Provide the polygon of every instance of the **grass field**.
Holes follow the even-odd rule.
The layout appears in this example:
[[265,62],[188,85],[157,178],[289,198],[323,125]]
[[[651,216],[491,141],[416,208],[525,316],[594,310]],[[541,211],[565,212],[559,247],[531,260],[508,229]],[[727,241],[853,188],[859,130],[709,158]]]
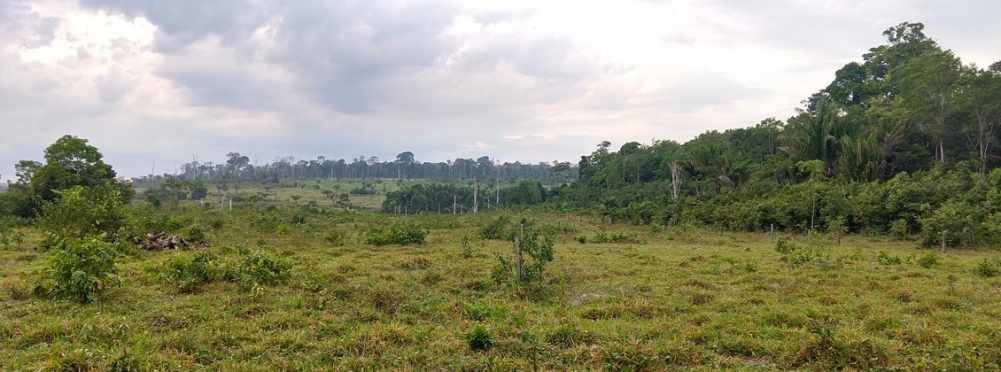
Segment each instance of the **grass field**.
[[[531,212],[507,214],[513,219],[526,216],[541,228],[556,233],[555,260],[546,267],[544,283],[528,293],[490,279],[498,255],[512,255],[511,242],[478,239],[479,228],[497,218],[498,213],[405,217],[341,211],[305,214],[305,224],[268,223],[267,215],[293,213],[284,209],[194,210],[172,212],[175,226],[202,225],[213,247],[186,251],[128,252],[119,261],[123,283],[90,305],[38,297],[30,293],[51,253],[35,250],[42,233],[25,229],[26,242],[1,250],[0,370],[468,370],[832,370],[998,370],[1001,357],[1001,277],[989,275],[1001,256],[995,251],[950,251],[942,255],[915,248],[915,243],[849,236],[838,245],[833,236],[818,234],[808,246],[805,236],[790,237],[782,247],[799,246],[783,255],[767,234],[737,233],[679,227],[657,228],[606,224],[596,219]],[[218,277],[185,292],[165,275],[171,264],[211,251],[219,265],[237,267],[249,252],[265,251],[292,262],[291,277],[274,285],[250,285]],[[364,244],[364,232],[401,221],[413,222],[431,230],[426,244],[417,246],[375,246]],[[477,327],[493,347],[472,351],[466,336]],[[620,237],[623,243],[581,244],[600,235]],[[330,239],[332,230],[344,233],[343,246]]]

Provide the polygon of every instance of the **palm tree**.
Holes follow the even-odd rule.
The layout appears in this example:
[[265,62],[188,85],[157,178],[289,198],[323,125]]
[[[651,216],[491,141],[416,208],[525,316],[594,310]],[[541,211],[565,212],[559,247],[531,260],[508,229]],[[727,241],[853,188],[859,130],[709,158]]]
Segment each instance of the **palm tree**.
[[812,113],[802,111],[796,116],[790,119],[782,133],[783,141],[786,145],[785,150],[800,160],[822,160],[824,175],[830,177],[834,175],[834,169],[841,147],[843,137],[855,135],[858,130],[860,124],[859,120],[851,120],[854,116],[849,117],[843,116],[843,112],[833,103],[823,99],[817,102],[816,110]]

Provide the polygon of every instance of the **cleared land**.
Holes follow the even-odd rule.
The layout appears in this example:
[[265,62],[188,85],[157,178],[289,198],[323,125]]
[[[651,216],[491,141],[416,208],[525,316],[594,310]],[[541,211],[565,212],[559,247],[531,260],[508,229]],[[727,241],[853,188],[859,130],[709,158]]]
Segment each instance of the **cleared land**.
[[[956,251],[933,255],[909,242],[848,236],[837,246],[834,236],[817,234],[810,248],[802,235],[788,241],[799,248],[782,255],[767,234],[736,233],[680,227],[657,228],[606,224],[596,219],[536,212],[506,213],[512,220],[527,216],[540,229],[556,234],[555,260],[546,267],[544,283],[530,293],[491,280],[498,255],[512,255],[511,242],[478,238],[480,228],[499,217],[500,213],[401,217],[342,211],[315,213],[296,209],[268,208],[204,211],[192,205],[187,212],[171,211],[173,225],[202,227],[214,247],[187,251],[127,252],[119,262],[124,282],[91,305],[32,296],[32,287],[51,254],[33,249],[43,237],[37,230],[21,230],[27,240],[0,251],[2,300],[0,310],[0,370],[102,370],[129,367],[140,370],[533,370],[794,369],[884,369],[991,370],[1001,364],[1001,280],[982,271],[999,265],[996,251]],[[281,283],[251,286],[219,276],[185,291],[165,274],[174,262],[187,262],[209,251],[220,266],[237,267],[249,252],[266,251],[292,262],[291,276]],[[364,232],[407,220],[431,230],[426,245],[365,245]],[[466,336],[479,325],[484,327],[493,347],[473,352]],[[592,241],[601,233],[624,243],[580,244],[578,236]],[[302,225],[277,222],[296,212],[306,219]]]

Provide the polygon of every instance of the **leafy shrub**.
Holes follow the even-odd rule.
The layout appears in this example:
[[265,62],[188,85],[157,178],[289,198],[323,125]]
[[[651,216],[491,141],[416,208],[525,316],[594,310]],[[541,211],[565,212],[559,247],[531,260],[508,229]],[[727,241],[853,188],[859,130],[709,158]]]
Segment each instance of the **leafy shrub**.
[[512,260],[502,255],[497,255],[498,263],[492,268],[490,278],[497,284],[501,284],[507,281],[511,278],[514,267]]
[[965,201],[955,201],[951,199],[945,202],[937,209],[928,216],[920,219],[921,229],[920,235],[924,246],[929,247],[940,247],[943,231],[947,232],[946,237],[948,247],[970,246],[976,244],[978,240],[982,240],[987,234],[985,226],[980,220],[983,213],[978,207]]
[[787,237],[781,237],[776,240],[775,249],[778,253],[784,254],[788,254],[794,251],[799,249],[799,246]]
[[622,232],[614,232],[609,234],[602,230],[599,230],[593,238],[587,239],[587,242],[599,244],[611,243],[618,244],[644,244],[644,242],[635,235]]
[[171,231],[178,231],[188,224],[184,220],[174,217],[168,217],[165,222],[165,226],[166,230]]
[[48,231],[52,231],[61,235],[79,238],[118,231],[121,227],[125,226],[126,217],[125,206],[131,196],[122,186],[113,185],[102,185],[91,188],[77,186],[69,189],[56,191],[60,196],[55,201],[45,203],[42,208],[42,217],[39,224]]
[[[117,232],[119,238],[138,237],[144,237],[146,234],[163,232],[169,230],[176,231],[183,222],[176,219],[171,219],[161,213],[152,205],[145,203],[139,206],[128,209],[126,224]],[[172,229],[167,226],[169,221],[173,221],[178,226],[170,226],[174,228]]]
[[53,246],[55,253],[50,262],[51,267],[47,270],[48,276],[35,290],[36,294],[44,294],[71,299],[81,303],[90,303],[107,288],[112,285],[120,285],[120,279],[115,275],[118,270],[115,262],[117,254],[112,246],[99,238],[90,238],[78,240],[63,239]]
[[248,255],[238,269],[238,274],[240,281],[246,284],[252,284],[256,286],[263,284],[272,285],[284,283],[289,278],[293,264],[290,260],[282,258],[277,258],[270,254],[259,251]]
[[917,260],[917,264],[922,267],[927,269],[935,266],[938,262],[938,255],[932,251],[922,256]]
[[880,250],[877,256],[877,262],[881,265],[900,265],[902,262],[899,256],[890,256],[886,251]]
[[408,223],[398,223],[393,225],[387,230],[379,230],[372,232],[367,238],[365,243],[378,246],[391,244],[408,245],[412,244],[421,245],[426,242],[426,238],[429,233],[428,230],[414,224]]
[[194,243],[201,241],[205,239],[205,233],[200,226],[196,225],[192,225],[187,228],[183,235],[185,239],[189,242]]
[[886,350],[873,343],[871,339],[864,339],[860,341],[845,341],[838,337],[834,331],[836,323],[828,317],[808,312],[807,330],[815,337],[797,353],[794,367],[808,363],[812,363],[821,370],[842,370],[846,369],[863,370],[872,370],[877,369],[887,363],[888,359]]
[[812,262],[818,259],[822,259],[822,256],[811,251],[800,247],[796,247],[790,251],[784,258],[791,266],[798,266]]
[[992,262],[984,258],[976,267],[973,272],[976,275],[986,278],[998,276],[1001,271],[1001,263],[997,262]]
[[575,237],[575,239],[576,241],[581,244],[586,244],[588,243],[588,239],[586,236],[582,235],[579,235]]
[[473,254],[471,244],[471,239],[467,236],[463,236],[461,243],[462,243],[462,257],[468,259],[468,258],[472,258]]
[[220,230],[224,227],[225,223],[221,218],[215,218],[217,219],[213,219],[210,223],[210,227],[215,230]]
[[487,328],[483,324],[478,324],[469,331],[463,334],[463,337],[466,341],[471,351],[485,351],[490,349],[493,345],[493,339]]
[[471,303],[463,301],[458,301],[457,306],[462,314],[468,319],[476,321],[483,321],[489,318],[503,318],[507,316],[510,311],[509,307],[501,306],[491,306],[487,304],[479,303]]
[[347,234],[341,231],[337,230],[331,230],[324,239],[325,242],[333,246],[345,246],[347,238]]
[[24,234],[20,232],[0,231],[0,245],[4,248],[10,248],[11,244],[13,244],[14,248],[20,248],[23,243],[25,238]]
[[[554,241],[552,236],[548,236],[541,237],[538,231],[526,231],[524,238],[520,240],[520,247],[522,255],[522,268],[521,283],[517,284],[529,284],[537,282],[541,282],[544,269],[546,264],[554,260],[553,251]],[[495,282],[502,283],[512,278],[515,267],[511,259],[498,255],[498,263],[493,269],[491,275]]]
[[50,232],[45,232],[42,240],[39,244],[39,250],[44,251],[65,249],[67,245],[72,240],[69,238],[63,237]]
[[479,235],[482,239],[493,240],[500,240],[512,238],[510,229],[511,221],[503,216],[500,216],[482,227],[479,231]]
[[214,254],[207,252],[201,252],[193,257],[180,256],[167,263],[161,274],[163,278],[172,283],[176,284],[179,289],[182,293],[190,293],[202,285],[208,283],[230,278],[232,275],[227,264],[221,261]]

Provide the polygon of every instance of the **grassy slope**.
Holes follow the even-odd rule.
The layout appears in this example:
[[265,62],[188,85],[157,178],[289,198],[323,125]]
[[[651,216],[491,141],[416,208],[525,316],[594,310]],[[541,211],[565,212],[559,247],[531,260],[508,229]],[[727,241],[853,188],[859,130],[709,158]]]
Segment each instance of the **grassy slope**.
[[[671,228],[655,233],[648,228],[597,225],[601,222],[536,213],[527,216],[565,231],[557,240],[556,259],[546,270],[548,295],[530,302],[488,279],[497,255],[512,252],[509,242],[472,240],[472,257],[463,258],[462,236],[475,236],[477,228],[496,214],[409,217],[431,228],[428,245],[413,247],[363,245],[360,231],[404,218],[341,211],[332,216],[309,216],[307,224],[282,235],[250,225],[257,211],[181,213],[180,218],[207,226],[209,220],[222,219],[223,228],[209,233],[216,254],[237,261],[236,247],[270,250],[295,262],[291,281],[254,293],[228,282],[211,283],[192,294],[184,294],[155,275],[170,259],[196,252],[144,252],[122,259],[123,286],[108,291],[107,298],[89,306],[29,296],[37,270],[43,268],[48,254],[23,248],[0,250],[0,296],[0,370],[65,369],[69,367],[107,369],[116,361],[158,370],[310,370],[314,369],[473,370],[532,370],[532,350],[518,335],[531,330],[539,340],[538,365],[543,370],[592,369],[827,369],[846,366],[957,369],[977,363],[1001,363],[996,346],[1001,340],[1001,278],[982,278],[972,273],[978,262],[999,257],[997,251],[953,251],[939,258],[939,264],[929,270],[912,263],[884,266],[876,259],[880,249],[902,258],[925,254],[910,243],[848,237],[837,247],[829,236],[818,236],[814,249],[829,258],[792,267],[764,234],[728,233],[721,237],[711,230]],[[462,335],[478,323],[460,310],[465,302],[489,311],[483,323],[493,336],[494,348],[485,352],[470,352]],[[578,244],[573,236],[594,234],[599,228],[636,234],[647,244]],[[347,246],[331,247],[323,239],[332,228],[350,233]],[[525,311],[527,327],[521,328],[510,318]],[[37,243],[39,232],[27,231],[26,248]]]

